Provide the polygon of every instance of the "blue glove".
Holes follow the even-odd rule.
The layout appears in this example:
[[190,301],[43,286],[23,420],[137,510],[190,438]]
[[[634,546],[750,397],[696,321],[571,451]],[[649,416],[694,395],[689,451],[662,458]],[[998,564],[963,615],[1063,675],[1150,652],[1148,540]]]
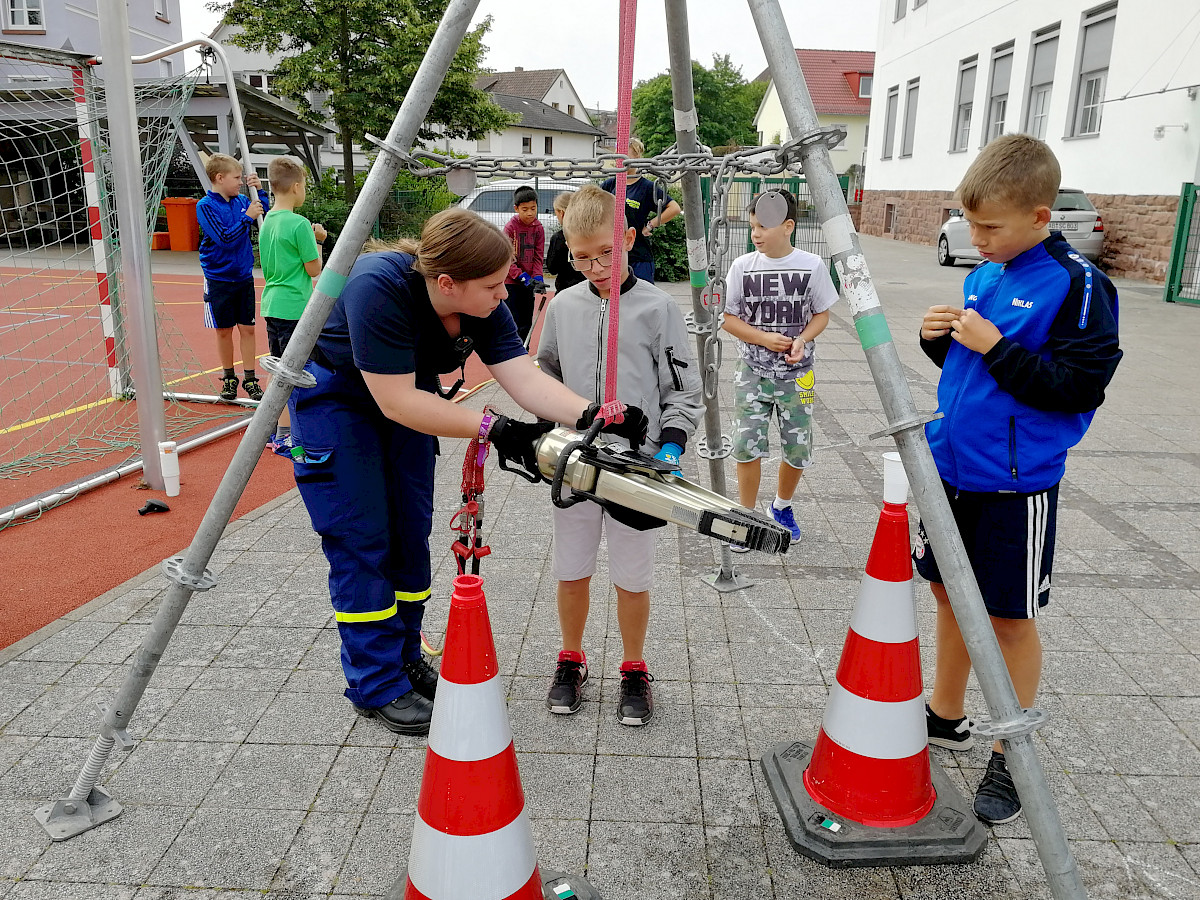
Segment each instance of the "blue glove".
[[679,464],[679,458],[683,452],[683,448],[677,444],[672,442],[666,442],[654,457],[654,459],[667,462],[675,465],[678,472],[680,470]]
[[519,283],[529,289],[532,285],[533,281],[527,273],[521,272],[518,277]]
[[533,276],[533,281],[534,281],[540,284],[544,283],[544,278],[541,274],[537,276]]

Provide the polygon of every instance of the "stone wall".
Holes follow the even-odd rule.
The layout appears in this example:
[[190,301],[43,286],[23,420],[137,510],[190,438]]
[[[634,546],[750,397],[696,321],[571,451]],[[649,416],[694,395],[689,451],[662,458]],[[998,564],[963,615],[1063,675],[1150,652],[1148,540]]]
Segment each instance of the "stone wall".
[[[1104,250],[1100,260],[1101,267],[1111,276],[1164,283],[1169,263],[1179,196],[1159,195],[1102,195],[1088,194],[1089,198],[1101,214],[1105,228]],[[953,192],[923,191],[865,191],[862,205],[860,232],[933,246],[948,210],[955,207]],[[887,223],[889,205],[893,208],[891,227]]]

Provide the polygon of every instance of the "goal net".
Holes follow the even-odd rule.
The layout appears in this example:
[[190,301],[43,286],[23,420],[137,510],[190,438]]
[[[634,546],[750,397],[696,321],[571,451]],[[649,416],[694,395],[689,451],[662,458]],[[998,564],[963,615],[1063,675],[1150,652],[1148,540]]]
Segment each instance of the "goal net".
[[[120,290],[121,256],[116,227],[116,190],[112,177],[103,87],[82,55],[0,43],[0,508],[32,494],[26,476],[47,468],[111,457],[115,467],[138,453],[137,407],[130,397],[132,364],[123,323],[125,316]],[[199,72],[173,77],[135,80],[147,231],[153,232],[183,117]],[[212,393],[193,348],[201,334],[185,335],[198,322],[199,280],[167,275],[155,277],[156,315],[164,390]],[[168,433],[177,436],[208,420],[239,414],[238,410],[168,402]]]

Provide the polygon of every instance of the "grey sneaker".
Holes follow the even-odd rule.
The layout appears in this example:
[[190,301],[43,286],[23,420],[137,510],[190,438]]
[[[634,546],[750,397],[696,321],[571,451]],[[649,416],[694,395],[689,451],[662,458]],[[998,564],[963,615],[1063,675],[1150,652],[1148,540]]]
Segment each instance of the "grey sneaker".
[[1015,820],[1021,813],[1021,802],[1012,779],[1008,771],[1004,754],[993,751],[983,779],[974,797],[973,810],[979,819],[989,825],[1003,824]]

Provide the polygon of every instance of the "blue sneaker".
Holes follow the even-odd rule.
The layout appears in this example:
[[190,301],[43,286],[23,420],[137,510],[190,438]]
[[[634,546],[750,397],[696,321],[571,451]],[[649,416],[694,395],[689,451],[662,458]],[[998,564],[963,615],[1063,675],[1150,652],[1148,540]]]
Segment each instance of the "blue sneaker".
[[772,502],[767,502],[772,516],[777,523],[785,527],[790,531],[792,544],[800,541],[802,537],[802,532],[800,527],[796,523],[792,506],[790,505],[781,510],[776,508]]

